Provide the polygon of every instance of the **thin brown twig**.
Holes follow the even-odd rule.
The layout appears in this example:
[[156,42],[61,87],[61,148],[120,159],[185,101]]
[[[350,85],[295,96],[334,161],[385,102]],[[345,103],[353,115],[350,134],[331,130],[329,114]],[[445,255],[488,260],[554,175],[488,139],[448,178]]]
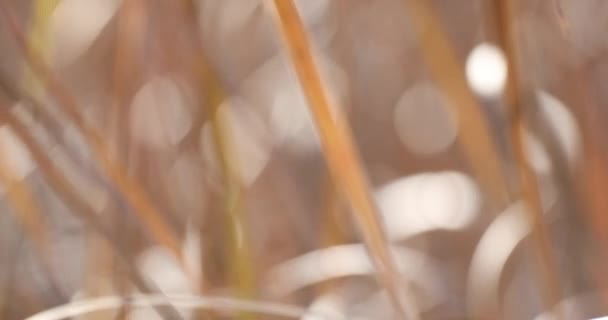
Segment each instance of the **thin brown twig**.
[[[213,141],[219,160],[225,193],[222,197],[222,206],[227,218],[224,222],[228,236],[230,271],[231,280],[236,284],[239,296],[248,298],[253,297],[256,284],[253,271],[252,255],[245,212],[244,194],[246,190],[240,177],[234,140],[230,133],[235,131],[231,128],[225,112],[220,111],[220,107],[226,100],[227,95],[221,81],[207,59],[200,40],[199,30],[196,20],[197,4],[191,0],[183,0],[178,5],[183,14],[186,25],[190,28],[192,35],[196,39],[193,46],[195,55],[192,63],[195,82],[206,94],[204,101],[205,105],[201,105],[202,112],[210,119]],[[202,125],[203,121],[199,118],[194,122],[197,127]],[[242,314],[243,318],[251,318],[253,314]]]
[[584,217],[595,239],[599,244],[600,250],[595,258],[596,267],[594,271],[603,303],[608,303],[608,278],[603,271],[608,267],[608,255],[601,249],[608,244],[608,219],[606,215],[608,208],[608,199],[604,192],[608,187],[608,171],[605,165],[608,156],[603,148],[604,134],[600,129],[603,125],[598,114],[602,108],[589,92],[590,82],[584,68],[576,67],[567,71],[564,79],[568,79],[567,88],[571,88],[576,100],[577,108],[571,109],[575,114],[581,123],[580,129],[583,146],[583,156],[586,162],[575,170],[577,177],[575,183],[579,197],[587,207],[588,211],[582,210],[587,213]]
[[[518,42],[513,24],[514,19],[513,0],[502,0],[497,3],[495,8],[497,12],[499,40],[505,52],[508,69],[507,81],[504,96],[504,100],[510,113],[510,135],[519,174],[519,188],[525,203],[526,203],[532,224],[532,235],[536,245],[539,259],[538,273],[542,286],[545,306],[546,311],[559,302],[561,295],[561,290],[559,270],[552,248],[550,235],[544,220],[537,178],[528,161],[529,157],[526,150],[524,115],[525,96],[527,91],[524,87],[520,70],[519,55],[517,50]],[[555,316],[561,318],[561,313],[557,310]]]
[[[0,106],[0,120],[7,123],[14,131],[28,149],[32,157],[39,167],[45,179],[62,200],[80,220],[100,234],[111,246],[114,250],[116,255],[124,262],[124,266],[129,274],[134,285],[143,292],[147,293],[160,291],[150,285],[133,265],[132,260],[126,252],[122,249],[122,244],[115,239],[112,234],[98,219],[94,208],[88,203],[80,198],[76,189],[64,176],[57,167],[45,154],[43,149],[25,126],[13,115],[4,106]],[[170,319],[181,319],[176,311],[169,308],[168,311],[159,309],[160,314],[166,316]]]
[[409,12],[409,16],[417,33],[422,52],[432,77],[439,87],[446,95],[459,124],[459,138],[465,153],[484,190],[488,191],[493,205],[502,208],[508,204],[511,198],[506,177],[502,168],[499,154],[491,138],[492,134],[482,113],[481,107],[467,83],[463,67],[457,56],[441,22],[430,2],[425,0],[405,0]]
[[162,214],[157,210],[143,188],[135,181],[129,177],[121,166],[109,157],[108,148],[101,135],[93,128],[87,125],[79,111],[79,107],[74,99],[55,76],[50,69],[25,40],[23,33],[18,25],[12,12],[3,2],[0,7],[4,23],[10,31],[29,65],[43,83],[46,89],[55,99],[83,135],[89,144],[94,155],[109,179],[125,199],[155,241],[167,247],[181,262],[183,259],[177,235],[168,226],[164,221]]
[[51,256],[50,239],[47,230],[46,218],[27,183],[20,177],[16,177],[11,166],[6,157],[0,157],[0,182],[7,188],[7,197],[17,219],[16,220],[21,223],[23,230],[32,246],[41,266],[42,271],[47,278],[51,289],[54,295],[61,299],[66,297],[60,288],[53,265]]
[[[16,276],[18,264],[14,263],[7,268],[3,269],[3,278],[2,286],[0,288],[0,319],[9,319],[11,314],[11,306],[12,306],[10,297],[14,296],[14,291],[17,281]],[[7,261],[17,261],[22,250],[23,244],[24,236],[23,232],[19,232],[13,236],[9,243],[2,243],[9,246],[8,252],[3,252],[3,255]]]
[[[129,91],[138,76],[136,58],[133,48],[143,40],[141,28],[147,22],[148,14],[145,4],[150,2],[138,0],[128,0],[122,2],[117,14],[114,46],[112,54],[110,92],[111,103],[108,112],[109,125],[105,132],[109,138],[108,143],[109,148],[116,156],[116,161],[123,164],[126,168],[126,174],[132,174],[135,169],[137,151],[129,134],[130,124],[130,114],[128,105]],[[111,217],[116,236],[122,244],[125,251],[130,249],[133,238],[139,235],[127,231],[128,224],[124,223],[122,213],[117,206],[106,206],[104,215]],[[127,279],[118,272],[113,278],[117,289],[124,297],[129,293]],[[130,305],[123,305],[115,316],[115,320],[125,320],[130,312]]]
[[408,288],[403,282],[393,256],[388,248],[388,240],[384,232],[381,217],[370,193],[363,166],[357,154],[352,135],[346,117],[339,108],[333,108],[329,93],[324,85],[311,51],[309,41],[300,17],[292,0],[275,0],[274,5],[277,15],[278,25],[284,40],[285,45],[314,119],[323,145],[326,160],[336,185],[343,191],[351,206],[353,216],[356,221],[361,232],[378,273],[379,281],[387,290],[397,313],[401,319],[418,319],[419,315]]

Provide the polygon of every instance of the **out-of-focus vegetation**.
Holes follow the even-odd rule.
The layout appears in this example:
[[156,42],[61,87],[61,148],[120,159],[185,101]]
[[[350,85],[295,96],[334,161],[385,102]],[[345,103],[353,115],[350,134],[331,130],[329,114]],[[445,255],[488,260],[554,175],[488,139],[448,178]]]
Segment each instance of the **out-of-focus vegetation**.
[[600,0],[477,0],[473,1],[417,0],[0,0],[0,319],[187,319],[593,319],[608,315],[608,256],[608,222],[606,122],[608,43],[602,33],[608,22],[608,5]]

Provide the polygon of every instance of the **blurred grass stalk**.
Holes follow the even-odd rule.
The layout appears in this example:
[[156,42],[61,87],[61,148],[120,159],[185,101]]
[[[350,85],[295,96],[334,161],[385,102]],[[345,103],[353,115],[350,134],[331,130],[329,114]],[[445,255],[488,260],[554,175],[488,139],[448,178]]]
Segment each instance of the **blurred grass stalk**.
[[[4,4],[1,8],[4,15],[4,21],[11,31],[36,79],[41,80],[46,91],[57,100],[66,113],[81,131],[109,179],[132,207],[142,223],[155,239],[173,252],[182,261],[181,251],[176,237],[166,223],[162,221],[161,215],[154,207],[141,187],[121,168],[120,164],[109,158],[108,150],[109,146],[95,129],[86,125],[73,98],[54,76],[44,61],[44,55],[38,49],[44,49],[42,36],[36,32],[35,41],[26,41],[16,23],[13,14]],[[226,121],[219,116],[218,107],[226,97],[217,80],[202,62],[199,79],[207,91],[211,93],[207,103],[211,104],[213,133],[225,178],[225,208],[229,221],[227,225],[229,237],[233,281],[239,289],[239,295],[243,297],[253,297],[254,287],[252,266],[244,220],[242,198],[242,185],[238,180],[233,153]],[[38,24],[47,22],[53,8],[41,5],[35,18]],[[60,179],[55,170],[55,178]],[[36,87],[32,83],[29,87]]]
[[[510,115],[510,136],[515,156],[515,161],[518,168],[519,188],[523,199],[526,204],[532,225],[532,235],[538,251],[537,275],[541,281],[545,310],[549,310],[560,301],[562,293],[560,281],[560,270],[553,252],[551,236],[544,218],[537,178],[528,161],[530,157],[526,149],[526,138],[524,112],[524,107],[529,106],[526,102],[525,96],[530,94],[530,90],[525,89],[525,79],[520,71],[521,67],[519,60],[519,44],[514,25],[515,18],[513,0],[500,0],[495,5],[499,39],[507,61],[507,82],[503,99]],[[553,316],[557,319],[563,319],[561,312],[556,310]]]
[[[87,226],[99,234],[107,242],[121,262],[132,282],[142,293],[157,293],[159,290],[146,282],[135,266],[132,257],[123,249],[122,245],[113,235],[109,228],[105,227],[98,218],[95,209],[88,203],[80,197],[76,187],[69,182],[54,163],[48,157],[45,153],[43,148],[32,135],[26,127],[4,106],[0,106],[5,108],[0,109],[0,122],[5,123],[12,129],[20,140],[24,143],[33,159],[38,165],[45,180],[74,214]],[[169,319],[178,319],[176,311],[169,308],[161,308],[157,310],[161,315],[165,315]],[[20,197],[16,205],[22,206]],[[23,208],[28,209],[27,205]]]
[[[514,146],[518,171],[518,192],[509,192],[507,180],[500,165],[500,159],[494,145],[490,139],[491,135],[477,100],[467,84],[463,68],[457,58],[442,25],[431,4],[422,0],[406,0],[411,18],[415,25],[418,33],[425,59],[433,77],[451,101],[461,125],[461,143],[481,182],[490,193],[495,206],[504,207],[516,193],[521,193],[528,207],[533,227],[533,233],[540,255],[540,265],[539,273],[545,298],[544,302],[547,309],[559,301],[560,289],[557,265],[553,255],[547,230],[543,220],[536,177],[527,161],[524,146],[524,129],[521,108],[523,102],[520,97],[513,40],[514,35],[511,25],[511,0],[504,0],[499,3],[500,9],[499,13],[501,25],[503,46],[507,51],[508,68],[509,68],[505,101],[513,116],[511,127],[511,139]],[[497,310],[485,310],[491,314],[496,314]]]
[[[31,11],[32,13],[27,36],[27,41],[30,47],[37,51],[46,60],[48,53],[48,49],[49,41],[48,37],[49,23],[53,12],[61,0],[35,0],[33,2]],[[31,94],[36,97],[39,97],[43,90],[37,77],[34,70],[25,64],[23,81],[25,89]]]
[[370,255],[378,272],[379,281],[386,288],[398,316],[403,319],[418,319],[419,315],[406,283],[402,279],[394,258],[389,249],[388,240],[383,230],[382,219],[368,187],[364,169],[358,156],[346,117],[340,108],[330,106],[335,101],[330,97],[330,93],[323,83],[312,53],[307,35],[294,3],[290,0],[274,0],[274,6],[277,16],[277,21],[293,66],[295,70],[320,136],[328,166],[337,186],[343,191],[350,204],[352,214],[362,234]]
[[109,181],[114,185],[132,209],[136,216],[155,241],[165,246],[177,257],[179,261],[183,262],[180,244],[176,235],[163,220],[162,216],[152,203],[149,197],[141,186],[127,175],[124,169],[109,156],[107,145],[98,131],[86,124],[83,118],[79,113],[79,108],[75,100],[57,79],[38,52],[27,43],[12,11],[6,4],[2,3],[0,7],[2,14],[2,21],[10,32],[24,57],[43,85],[48,94],[53,97],[83,135],[89,145],[94,156],[97,160]]
[[[207,79],[205,87],[210,94],[209,102],[211,110],[211,123],[214,143],[219,157],[224,184],[223,207],[227,220],[225,225],[228,235],[227,240],[229,244],[230,282],[236,285],[238,295],[242,298],[250,298],[255,296],[255,283],[249,237],[249,233],[244,213],[244,201],[243,196],[244,188],[239,176],[236,161],[235,151],[230,134],[229,122],[223,117],[226,113],[220,111],[219,107],[226,97],[218,81],[208,69],[202,77]],[[242,317],[248,319],[253,318],[253,314],[243,312]]]
[[[212,138],[220,165],[223,180],[224,194],[222,194],[222,207],[225,217],[223,221],[227,236],[222,240],[228,243],[229,282],[235,286],[237,295],[241,298],[254,298],[256,294],[256,281],[254,271],[253,255],[250,238],[250,231],[246,217],[244,196],[245,188],[240,178],[235,144],[230,132],[235,132],[226,118],[227,112],[219,107],[227,108],[228,96],[220,80],[207,60],[202,46],[194,12],[198,12],[198,6],[194,0],[183,0],[179,5],[182,10],[188,25],[193,29],[193,33],[197,38],[194,46],[195,56],[193,63],[196,86],[205,93],[205,99],[200,107],[203,115],[207,115],[211,124]],[[241,312],[240,316],[244,319],[251,319],[255,317],[251,312]],[[203,121],[194,121],[202,127],[196,127],[194,132],[201,132],[197,129],[202,129]]]
[[[511,188],[489,126],[475,95],[468,86],[462,65],[431,3],[424,0],[404,0],[417,33],[424,59],[435,82],[446,95],[459,124],[461,147],[485,193],[489,195],[492,211],[499,211],[520,195],[526,202],[533,226],[533,235],[539,254],[539,277],[542,287],[545,309],[551,309],[561,298],[559,270],[552,252],[550,236],[543,219],[537,179],[527,160],[525,145],[524,108],[529,91],[520,72],[511,0],[502,0],[494,3],[500,43],[506,54],[509,70],[504,101],[510,112],[510,137],[514,152],[518,184]],[[329,184],[328,206],[322,233],[326,243],[332,244],[342,239],[335,214],[342,196],[346,198],[378,274],[379,282],[388,292],[400,319],[419,319],[418,310],[390,251],[381,216],[370,192],[364,167],[360,160],[345,111],[334,105],[335,101],[319,72],[307,34],[293,0],[273,0],[272,4],[277,14],[277,23],[319,133],[326,161],[334,182]],[[123,33],[136,37],[141,30],[124,30],[133,10],[145,10],[150,4],[144,0],[125,1],[125,6],[121,12],[115,51],[112,96],[117,102],[112,107],[115,130],[110,132],[114,141],[106,141],[101,133],[85,123],[75,100],[45,62],[48,48],[45,34],[51,14],[59,0],[35,0],[30,27],[27,34],[23,33],[7,4],[0,4],[3,21],[13,35],[27,62],[24,79],[25,94],[17,93],[12,100],[36,100],[43,92],[55,99],[86,139],[110,186],[117,188],[115,194],[132,208],[138,220],[154,241],[166,247],[183,263],[180,240],[139,181],[132,177],[122,161],[112,158],[110,154],[127,152],[131,145],[120,140],[129,132],[118,123],[128,122],[128,116],[123,113],[127,99],[124,90],[127,74],[131,72],[129,61],[137,58],[125,48],[129,40]],[[219,107],[228,100],[222,84],[205,59],[202,46],[196,45],[196,87],[205,93],[205,102],[200,106],[210,119],[213,140],[220,163],[224,186],[221,200],[226,219],[224,225],[227,236],[210,241],[227,241],[228,282],[236,287],[236,294],[243,298],[255,297],[256,281],[245,211],[244,195],[247,190],[240,178],[237,157],[229,121]],[[9,111],[8,106],[1,106],[0,119],[11,127],[28,148],[46,181],[72,211],[107,242],[111,251],[124,263],[130,280],[143,292],[158,292],[157,288],[150,287],[135,267],[132,254],[100,220],[94,209],[55,165],[25,125]],[[45,223],[35,198],[26,182],[14,179],[4,156],[0,161],[0,179],[8,189],[8,199],[48,273],[52,274]],[[580,196],[591,209],[590,227],[605,245],[608,241],[607,220],[603,214],[608,206],[608,202],[600,190],[604,190],[608,176],[603,164],[604,157],[596,143],[585,147],[589,168],[583,168],[583,189],[588,192]],[[180,2],[186,10],[194,11],[197,5],[194,0]],[[555,11],[561,23],[565,23],[561,6],[555,1]],[[501,310],[484,310],[484,316],[495,317]],[[205,120],[201,118],[196,120],[195,136]],[[597,132],[586,132],[586,144]],[[188,14],[195,29],[196,16]],[[176,311],[169,309],[168,318],[175,317]],[[245,312],[240,317],[251,318],[252,314]],[[43,104],[33,104],[33,108],[44,108]],[[185,274],[190,274],[184,264]]]
[[[40,264],[43,273],[47,280],[55,299],[66,299],[59,285],[54,267],[50,245],[52,240],[48,232],[49,228],[45,216],[42,212],[38,203],[34,195],[27,182],[20,177],[16,176],[13,168],[5,155],[0,158],[0,182],[6,189],[7,197],[17,222],[21,224],[23,232],[27,235],[26,239],[31,245],[37,259]],[[10,149],[0,144],[0,149],[8,151]]]
[[424,59],[433,79],[438,86],[446,95],[453,113],[459,124],[459,139],[465,155],[484,190],[489,193],[490,202],[496,210],[505,208],[513,198],[508,189],[508,183],[501,165],[503,163],[492,139],[492,135],[477,99],[469,87],[465,77],[464,68],[454,52],[453,47],[445,32],[440,20],[430,2],[423,0],[404,0],[407,6],[409,16],[414,26]]

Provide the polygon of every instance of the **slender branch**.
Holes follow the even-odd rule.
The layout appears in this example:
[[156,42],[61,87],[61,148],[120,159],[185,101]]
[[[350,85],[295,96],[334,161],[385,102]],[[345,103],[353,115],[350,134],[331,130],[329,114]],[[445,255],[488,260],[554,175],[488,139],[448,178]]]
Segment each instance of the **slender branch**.
[[363,236],[370,255],[378,272],[378,276],[381,284],[386,287],[398,315],[403,319],[418,319],[418,314],[410,293],[402,281],[394,258],[388,248],[388,241],[384,231],[380,214],[369,190],[366,176],[353,141],[352,133],[345,116],[340,109],[331,105],[330,94],[324,85],[313,57],[308,39],[300,17],[293,1],[289,0],[274,0],[274,8],[276,9],[278,26],[282,34],[285,45],[314,119],[321,138],[326,160],[336,185],[343,191],[351,206],[353,215]]
[[[507,82],[504,100],[511,115],[510,132],[511,140],[519,173],[519,187],[528,210],[532,224],[532,233],[539,255],[538,275],[542,285],[546,310],[559,302],[561,294],[561,288],[559,274],[559,268],[552,249],[551,238],[543,217],[543,210],[540,199],[539,189],[536,176],[529,164],[526,148],[523,109],[526,102],[524,98],[526,94],[519,68],[517,45],[517,39],[514,28],[513,4],[513,0],[500,0],[496,5],[499,33],[499,40],[505,52],[508,68]],[[556,316],[562,318],[558,312]]]
[[465,153],[484,190],[488,191],[493,205],[503,209],[510,201],[510,195],[506,178],[502,169],[500,156],[491,138],[492,134],[478,102],[467,83],[463,67],[458,58],[440,20],[429,1],[423,0],[405,0],[409,12],[409,16],[416,30],[423,55],[433,79],[448,98],[450,106],[459,123],[459,138]]
[[139,183],[129,177],[121,166],[109,157],[108,147],[99,132],[86,124],[82,116],[79,112],[80,109],[75,100],[55,76],[39,55],[27,43],[24,39],[23,33],[17,23],[13,13],[4,3],[0,3],[0,11],[3,17],[2,21],[10,31],[24,56],[32,69],[41,80],[49,94],[54,97],[88,142],[95,157],[110,180],[129,205],[155,241],[165,246],[182,262],[182,256],[178,237],[168,226],[164,221],[162,214],[156,209],[151,200]]
[[[204,106],[201,106],[202,113],[207,115],[210,120],[214,145],[219,159],[225,192],[222,196],[222,205],[227,217],[225,222],[228,239],[230,271],[231,280],[236,284],[239,295],[243,298],[252,298],[255,294],[255,286],[254,267],[252,259],[249,230],[246,219],[244,198],[245,188],[240,176],[234,139],[230,134],[234,131],[225,115],[219,108],[226,100],[227,95],[221,81],[206,58],[200,39],[196,13],[198,10],[195,1],[189,0],[184,0],[177,4],[183,13],[185,22],[195,39],[193,68],[194,78],[198,87],[205,92]],[[195,119],[195,129],[203,124],[202,119]],[[242,314],[243,318],[251,318],[253,314]],[[195,135],[201,132],[194,130]]]
[[35,254],[39,260],[42,271],[47,278],[51,290],[61,301],[67,298],[60,288],[58,280],[54,271],[51,255],[50,240],[47,230],[45,217],[31,190],[28,186],[26,182],[15,176],[10,165],[5,157],[0,157],[0,181],[7,189],[7,195],[9,202],[13,208],[12,212],[14,213],[17,219],[22,225],[23,230],[31,242]]
[[[80,219],[97,232],[110,244],[119,258],[124,262],[124,266],[129,274],[135,286],[143,292],[157,292],[160,291],[147,283],[134,266],[133,261],[124,250],[121,243],[114,238],[112,234],[98,219],[94,208],[88,203],[80,198],[79,194],[75,187],[67,180],[57,167],[44,153],[43,149],[25,126],[13,115],[4,107],[0,106],[0,121],[5,122],[11,127],[27,147],[32,157],[39,167],[45,179],[62,200],[71,210]],[[171,319],[180,319],[175,310],[163,311],[159,310],[160,314],[168,316]]]

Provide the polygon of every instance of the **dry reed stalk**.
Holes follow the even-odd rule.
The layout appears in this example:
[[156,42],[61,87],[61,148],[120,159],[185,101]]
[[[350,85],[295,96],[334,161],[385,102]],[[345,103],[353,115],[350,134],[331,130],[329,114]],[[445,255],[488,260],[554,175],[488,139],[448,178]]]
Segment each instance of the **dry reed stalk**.
[[[38,143],[36,139],[22,123],[4,106],[0,106],[0,121],[9,125],[27,148],[40,170],[46,181],[53,189],[70,210],[74,214],[89,227],[96,231],[104,240],[106,240],[123,263],[123,265],[129,275],[132,282],[138,289],[145,293],[154,293],[159,291],[148,283],[135,267],[132,259],[122,247],[122,243],[118,242],[110,230],[101,223],[94,208],[80,197],[76,188],[65,177],[60,171],[58,167],[52,162],[44,152],[42,146]],[[166,316],[170,319],[182,319],[178,316],[177,311],[167,308],[167,310],[158,310],[160,314]]]
[[[250,237],[245,208],[244,195],[246,188],[240,178],[236,159],[238,158],[228,119],[222,118],[226,113],[220,112],[219,108],[223,103],[225,108],[228,95],[221,81],[206,56],[202,43],[196,15],[198,8],[196,2],[192,0],[183,0],[173,5],[183,19],[189,34],[193,39],[193,60],[188,62],[192,65],[192,76],[195,87],[205,93],[204,98],[200,106],[201,116],[194,121],[192,130],[186,137],[180,147],[187,147],[194,139],[198,139],[206,117],[211,125],[212,139],[219,161],[224,191],[221,197],[221,209],[225,215],[225,219],[220,219],[221,223],[225,229],[223,239],[213,239],[227,244],[228,248],[227,258],[229,277],[228,281],[235,285],[237,295],[243,298],[251,298],[255,296],[256,283],[254,273],[253,253],[250,244]],[[168,40],[171,36],[166,28],[160,31]],[[239,315],[244,318],[251,318],[253,314],[246,313]]]
[[430,2],[423,0],[405,0],[409,12],[409,16],[417,33],[423,55],[433,79],[441,90],[445,93],[454,114],[459,124],[459,138],[465,154],[481,184],[483,189],[487,191],[494,206],[504,208],[511,200],[506,177],[501,166],[501,160],[491,137],[492,135],[477,99],[469,87],[466,80],[463,66],[456,55],[440,21]]
[[[608,244],[608,218],[606,214],[608,210],[608,199],[604,193],[608,188],[608,171],[605,164],[608,157],[602,146],[604,140],[603,135],[597,128],[602,128],[598,118],[594,116],[593,112],[599,110],[600,106],[592,99],[586,86],[587,81],[580,70],[575,69],[569,75],[570,83],[576,96],[580,109],[575,111],[582,124],[581,134],[583,142],[583,153],[585,164],[576,169],[575,187],[582,202],[588,214],[583,216],[595,239],[599,243],[598,248],[605,248]],[[608,278],[603,271],[608,267],[608,255],[600,249],[595,260],[597,266],[594,273],[598,281],[603,302],[608,302]]]
[[[47,56],[48,40],[47,33],[49,28],[49,24],[53,11],[61,0],[34,0],[32,6],[32,17],[27,36],[27,41],[30,46],[40,52],[42,56]],[[31,68],[26,66],[24,76],[24,87],[32,94],[36,96],[41,93],[41,89],[39,81]]]
[[333,102],[327,89],[324,85],[316,65],[305,30],[293,1],[289,0],[274,0],[274,6],[277,16],[277,22],[292,64],[296,72],[321,139],[326,161],[337,187],[343,192],[350,204],[353,216],[362,234],[370,255],[378,272],[379,281],[387,290],[398,316],[403,319],[418,319],[419,316],[408,289],[400,274],[393,257],[388,248],[388,240],[383,230],[382,219],[370,192],[364,170],[356,150],[347,120],[341,109],[332,107]]
[[[255,281],[253,270],[252,256],[247,228],[243,195],[245,191],[237,170],[235,151],[233,144],[228,121],[221,116],[226,114],[219,112],[219,105],[212,104],[211,124],[213,139],[219,158],[224,183],[223,208],[227,218],[226,228],[228,232],[230,273],[232,282],[236,284],[238,295],[242,298],[250,298],[255,296]],[[216,98],[212,98],[211,103],[215,100],[220,101],[219,97],[224,95],[216,79],[211,79],[207,84],[207,90],[211,91]],[[242,317],[246,319],[252,318],[253,314],[243,314]]]
[[[551,237],[543,215],[537,178],[528,161],[529,157],[526,147],[524,108],[526,104],[524,97],[528,91],[524,88],[522,75],[520,71],[521,66],[519,62],[518,41],[513,23],[514,19],[514,5],[512,0],[501,0],[495,6],[499,38],[500,43],[505,53],[508,71],[504,97],[504,101],[510,113],[510,137],[514,152],[518,172],[519,190],[527,207],[526,211],[532,224],[532,235],[536,245],[538,256],[537,274],[541,280],[542,290],[544,298],[545,309],[549,310],[560,301],[561,291],[559,267],[556,261],[551,243]],[[562,318],[561,313],[557,311],[554,315],[558,319]]]
[[47,279],[52,292],[57,297],[63,299],[65,295],[60,288],[53,265],[51,246],[51,239],[48,232],[48,227],[47,220],[26,181],[20,177],[16,177],[11,166],[7,161],[6,156],[0,157],[0,182],[6,188],[7,198],[17,221],[21,224],[23,230],[32,245],[36,257],[41,266],[42,272]]
[[[0,289],[0,319],[8,319],[11,313],[11,309],[10,298],[14,296],[14,291],[17,280],[15,275],[17,270],[17,264],[13,264],[11,267],[3,270],[4,274],[4,285]],[[12,239],[8,245],[9,249],[4,256],[7,261],[17,261],[21,251],[23,242],[25,235],[20,233]]]
[[[583,212],[582,216],[599,248],[605,247],[608,243],[608,219],[605,214],[608,210],[608,200],[603,191],[608,189],[608,171],[605,165],[608,155],[603,147],[604,134],[601,130],[604,126],[601,122],[602,118],[599,114],[602,108],[590,90],[592,86],[589,76],[590,69],[598,57],[594,57],[588,61],[589,65],[576,61],[560,74],[560,79],[564,79],[563,87],[573,98],[575,108],[570,109],[580,124],[580,130],[584,163],[578,165],[570,176],[571,187],[573,196],[579,203],[579,209]],[[594,269],[592,272],[597,280],[600,294],[603,302],[608,304],[608,278],[603,271],[608,267],[608,255],[599,249],[598,255],[595,259]],[[565,22],[565,28],[562,28],[562,35],[566,45],[563,49],[576,56],[572,35],[564,16],[559,1],[555,1],[556,9],[560,11],[557,20],[558,27],[562,27]],[[569,171],[570,167],[564,166]],[[608,309],[604,308],[605,313]]]
[[109,179],[133,210],[135,215],[156,242],[168,248],[179,260],[183,262],[179,241],[173,230],[169,228],[162,215],[155,207],[142,187],[134,180],[129,177],[121,166],[109,157],[108,146],[98,131],[87,125],[79,112],[79,108],[75,100],[59,81],[35,50],[28,45],[24,38],[23,33],[18,25],[12,12],[6,4],[0,4],[4,25],[9,29],[11,34],[29,65],[39,78],[50,95],[55,99],[86,139],[94,156]]
[[[108,128],[105,133],[108,138],[108,148],[116,161],[125,167],[125,174],[133,176],[136,151],[132,152],[134,145],[129,132],[130,115],[128,103],[130,98],[129,91],[139,74],[136,65],[136,57],[132,49],[137,46],[138,41],[142,41],[141,32],[147,22],[148,14],[145,3],[139,0],[127,0],[122,3],[117,12],[115,38],[111,65],[110,92],[111,103],[108,109],[109,119]],[[123,222],[124,218],[119,206],[108,205],[101,214],[110,218],[117,241],[121,243],[127,255],[129,251],[134,238],[140,236],[127,231],[128,225]],[[123,295],[129,294],[129,278],[119,272],[114,274],[115,289]],[[126,304],[118,312],[114,320],[126,319],[130,311],[130,307]],[[122,261],[114,261],[119,267]],[[158,197],[155,202],[159,204]]]
[[[331,177],[326,177],[324,184],[324,195],[322,223],[320,232],[321,242],[324,248],[348,243],[350,239],[349,235],[346,231],[341,219],[344,207],[344,200],[341,194],[331,179]],[[344,279],[332,279],[322,283],[315,290],[316,296],[320,297],[331,292],[345,282]]]

